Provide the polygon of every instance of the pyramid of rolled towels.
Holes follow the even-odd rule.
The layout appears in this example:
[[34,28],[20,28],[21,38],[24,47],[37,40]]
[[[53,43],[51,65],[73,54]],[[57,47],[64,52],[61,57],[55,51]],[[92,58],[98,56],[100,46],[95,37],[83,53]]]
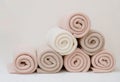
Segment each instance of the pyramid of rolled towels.
[[39,48],[37,49],[27,48],[20,48],[15,54],[14,60],[13,61],[9,66],[9,72],[11,73],[24,74],[28,74],[36,72],[39,73],[55,73],[60,72],[63,67],[66,71],[73,72],[86,72],[90,71],[103,73],[101,72],[110,72],[114,70],[115,66],[115,60],[112,54],[104,48],[105,42],[105,40],[102,34],[94,30],[92,30],[90,29],[91,25],[90,20],[85,14],[79,13],[74,13],[63,17],[59,22],[57,27],[51,28],[48,32],[46,41],[48,43],[45,45],[39,46],[43,48]]

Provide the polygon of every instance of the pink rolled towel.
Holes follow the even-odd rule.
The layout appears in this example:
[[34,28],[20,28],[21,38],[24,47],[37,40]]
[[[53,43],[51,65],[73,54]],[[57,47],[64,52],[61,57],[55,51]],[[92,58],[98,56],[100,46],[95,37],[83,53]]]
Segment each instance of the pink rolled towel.
[[34,49],[25,47],[24,48],[20,48],[16,50],[14,59],[12,64],[9,65],[8,70],[10,73],[25,74],[27,74],[35,72],[35,71],[37,68],[36,53],[36,51]]
[[102,51],[93,56],[91,60],[92,60],[92,65],[93,67],[92,68],[93,72],[110,72],[114,70],[115,65],[115,61],[111,53],[105,50]]
[[81,46],[83,51],[87,54],[92,56],[93,55],[94,55],[102,50],[103,50],[105,42],[105,40],[102,34],[98,32],[91,30],[88,34],[83,37],[84,38],[79,39],[79,41],[78,41],[80,45]]
[[88,55],[87,55],[82,51],[80,50],[82,49],[77,48],[72,54],[68,55],[67,54],[64,58],[64,65],[67,71],[74,72],[85,72],[89,70],[90,66],[90,59]]
[[41,48],[37,50],[37,56],[38,58],[37,59],[39,68],[37,70],[38,73],[55,73],[60,71],[63,66],[63,60],[61,55],[55,51],[48,47],[44,48],[42,48],[41,50]]
[[59,25],[60,27],[67,30],[73,34],[76,38],[80,38],[84,36],[86,34],[87,34],[91,26],[90,21],[88,17],[89,16],[84,15],[86,14],[78,13],[75,13],[71,14],[67,16],[66,16],[62,19],[60,20]]

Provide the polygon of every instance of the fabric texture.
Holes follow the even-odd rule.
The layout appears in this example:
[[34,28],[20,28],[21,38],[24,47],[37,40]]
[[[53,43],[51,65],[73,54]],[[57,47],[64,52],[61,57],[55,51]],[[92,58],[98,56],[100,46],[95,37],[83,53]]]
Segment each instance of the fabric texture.
[[53,28],[50,30],[49,31],[47,35],[47,41],[48,45],[56,51],[60,53],[62,55],[66,55],[70,54],[76,49],[78,44],[77,45],[77,41],[75,37],[70,33],[69,32],[58,27],[54,28]]
[[64,59],[64,65],[67,71],[74,72],[87,72],[89,70],[90,66],[90,60],[89,56],[84,53],[81,49],[77,48],[74,52],[69,55],[65,56]]
[[9,72],[12,73],[23,74],[27,74],[35,72],[35,71],[37,68],[36,53],[37,52],[33,49],[29,47],[30,48],[20,48],[15,51],[15,54],[14,58],[13,63],[10,64],[8,68]]
[[88,18],[89,17],[84,14],[80,13],[73,13],[64,17],[59,21],[59,26],[64,29],[65,29],[73,34],[76,38],[80,38],[87,34],[91,26],[90,19]]
[[114,70],[115,65],[115,61],[111,53],[106,50],[104,50],[100,52],[93,56],[91,60],[93,68],[92,66],[93,73],[94,72],[110,72]]
[[102,34],[98,32],[91,30],[87,35],[80,39],[78,40],[80,41],[78,41],[82,48],[85,53],[89,55],[94,55],[99,52],[104,48],[105,40]]
[[37,72],[40,73],[54,73],[58,72],[62,69],[63,65],[63,59],[61,55],[52,49],[48,47],[44,48],[39,48],[37,51],[37,59],[38,65]]

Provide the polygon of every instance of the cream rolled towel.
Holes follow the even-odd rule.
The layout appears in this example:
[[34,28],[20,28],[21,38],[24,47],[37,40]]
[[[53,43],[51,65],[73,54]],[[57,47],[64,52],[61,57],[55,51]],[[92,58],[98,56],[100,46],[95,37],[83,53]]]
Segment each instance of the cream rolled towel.
[[90,59],[88,55],[87,55],[82,51],[80,50],[82,49],[77,48],[74,52],[69,55],[65,56],[64,59],[64,65],[66,70],[72,72],[87,72],[89,70],[90,66]]
[[26,47],[23,47],[25,48],[19,48],[15,51],[15,55],[14,58],[13,63],[9,65],[8,70],[10,73],[25,74],[29,74],[35,72],[35,71],[37,68],[36,50],[32,48],[28,47],[30,48]]
[[73,52],[77,47],[77,41],[75,37],[70,33],[69,32],[58,27],[54,28],[53,28],[50,30],[49,31],[47,35],[47,41],[48,45],[56,51],[58,52],[62,55],[67,55]]
[[39,68],[37,68],[37,72],[40,73],[55,73],[60,71],[63,66],[63,60],[61,55],[52,49],[48,47],[44,48],[43,50],[43,48],[39,48],[37,51],[37,58],[38,56],[37,60]]
[[84,14],[80,13],[73,13],[71,14],[66,16],[59,21],[59,26],[62,28],[67,30],[73,34],[76,38],[80,38],[87,34],[90,29],[91,25],[90,23],[90,19],[88,18],[89,17]]
[[104,48],[105,40],[102,34],[98,32],[91,30],[87,35],[80,39],[78,40],[80,41],[78,41],[82,48],[84,52],[88,54],[89,55],[93,55],[97,53],[103,49]]
[[110,72],[114,70],[115,66],[115,61],[111,53],[106,50],[104,50],[100,52],[93,56],[91,60],[92,60],[92,65],[93,67],[92,68],[93,72]]

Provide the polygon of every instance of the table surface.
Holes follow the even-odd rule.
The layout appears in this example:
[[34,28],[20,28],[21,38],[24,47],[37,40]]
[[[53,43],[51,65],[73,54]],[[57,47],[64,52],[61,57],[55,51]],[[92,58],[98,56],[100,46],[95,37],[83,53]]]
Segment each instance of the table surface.
[[120,71],[118,70],[115,71],[110,73],[95,73],[91,72],[81,73],[72,73],[63,71],[59,73],[53,74],[35,74],[37,73],[33,74],[24,74],[26,75],[18,74],[10,74],[8,73],[6,68],[5,66],[3,67],[0,66],[0,81],[3,82],[34,82],[32,81],[37,82],[42,82],[40,81],[45,82],[49,82],[47,81],[52,82],[97,82],[95,81],[100,82],[119,82],[120,80]]

